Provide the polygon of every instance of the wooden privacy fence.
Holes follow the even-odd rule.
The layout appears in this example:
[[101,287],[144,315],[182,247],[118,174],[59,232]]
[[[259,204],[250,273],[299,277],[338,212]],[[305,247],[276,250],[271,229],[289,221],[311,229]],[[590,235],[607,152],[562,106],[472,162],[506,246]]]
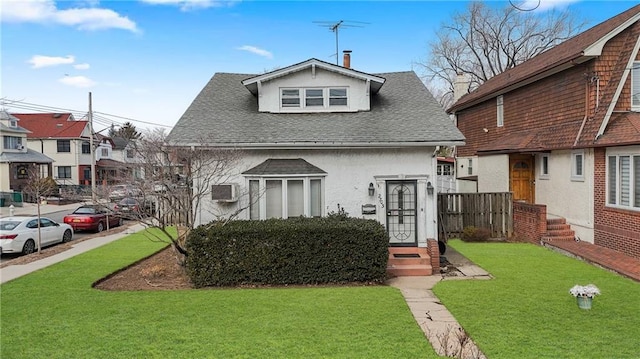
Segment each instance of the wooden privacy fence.
[[438,194],[438,205],[439,239],[460,238],[465,227],[472,226],[479,228],[486,228],[490,230],[492,238],[509,238],[513,232],[513,213],[512,192],[507,192],[503,193],[444,193]]

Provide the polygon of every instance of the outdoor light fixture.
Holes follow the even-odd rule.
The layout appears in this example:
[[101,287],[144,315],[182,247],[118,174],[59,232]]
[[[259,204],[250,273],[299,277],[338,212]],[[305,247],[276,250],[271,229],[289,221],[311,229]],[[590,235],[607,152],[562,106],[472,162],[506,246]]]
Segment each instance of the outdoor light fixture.
[[370,183],[368,188],[368,192],[369,196],[373,196],[375,192],[375,188],[373,183]]
[[427,191],[429,195],[433,195],[434,193],[434,188],[431,182],[429,180],[427,183]]

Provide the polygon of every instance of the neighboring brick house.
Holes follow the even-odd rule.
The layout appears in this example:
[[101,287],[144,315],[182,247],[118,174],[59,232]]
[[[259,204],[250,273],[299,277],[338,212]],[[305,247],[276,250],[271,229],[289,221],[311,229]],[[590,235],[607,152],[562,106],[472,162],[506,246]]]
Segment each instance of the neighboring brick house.
[[[562,234],[611,248],[640,259],[640,54],[640,4],[495,77],[459,99],[448,111],[456,116],[457,125],[466,138],[466,145],[457,148],[457,172],[477,176],[478,192],[513,191],[514,200],[546,206],[548,217],[563,217],[573,230]],[[472,166],[473,174],[468,172],[463,166]]]
[[[202,201],[204,207],[196,219],[198,225],[215,220],[213,213],[233,213],[244,206],[250,207],[238,216],[243,219],[266,219],[275,217],[324,216],[341,208],[352,216],[376,220],[386,226],[390,236],[390,247],[422,254],[432,247],[437,237],[436,189],[437,169],[436,151],[438,147],[463,144],[464,138],[413,71],[371,74],[351,69],[349,53],[345,53],[344,67],[312,59],[264,74],[241,74],[217,73],[202,90],[168,136],[168,144],[175,146],[200,146],[241,149],[243,158],[229,184],[229,198],[223,203],[212,197]],[[425,271],[393,272],[405,274],[431,274],[431,269],[439,270],[439,255],[431,256],[435,263],[424,267]],[[244,193],[249,195],[235,197],[232,193]]]

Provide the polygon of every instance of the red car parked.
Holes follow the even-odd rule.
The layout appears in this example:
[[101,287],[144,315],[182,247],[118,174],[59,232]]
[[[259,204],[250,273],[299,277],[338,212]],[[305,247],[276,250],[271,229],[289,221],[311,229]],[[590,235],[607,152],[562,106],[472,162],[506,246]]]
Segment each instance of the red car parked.
[[107,218],[108,222],[109,228],[123,225],[123,219],[118,215],[107,207],[99,205],[85,205],[78,208],[72,213],[64,217],[64,223],[71,225],[75,231],[90,230],[100,232],[107,228]]

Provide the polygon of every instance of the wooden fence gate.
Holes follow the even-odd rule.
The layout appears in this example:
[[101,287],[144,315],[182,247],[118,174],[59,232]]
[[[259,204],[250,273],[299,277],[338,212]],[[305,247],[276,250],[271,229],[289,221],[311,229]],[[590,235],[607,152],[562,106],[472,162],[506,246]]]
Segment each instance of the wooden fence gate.
[[479,228],[485,228],[491,230],[491,238],[510,238],[513,232],[513,213],[512,192],[506,192],[502,193],[444,193],[438,194],[438,205],[439,239],[460,238],[465,227],[472,226]]

